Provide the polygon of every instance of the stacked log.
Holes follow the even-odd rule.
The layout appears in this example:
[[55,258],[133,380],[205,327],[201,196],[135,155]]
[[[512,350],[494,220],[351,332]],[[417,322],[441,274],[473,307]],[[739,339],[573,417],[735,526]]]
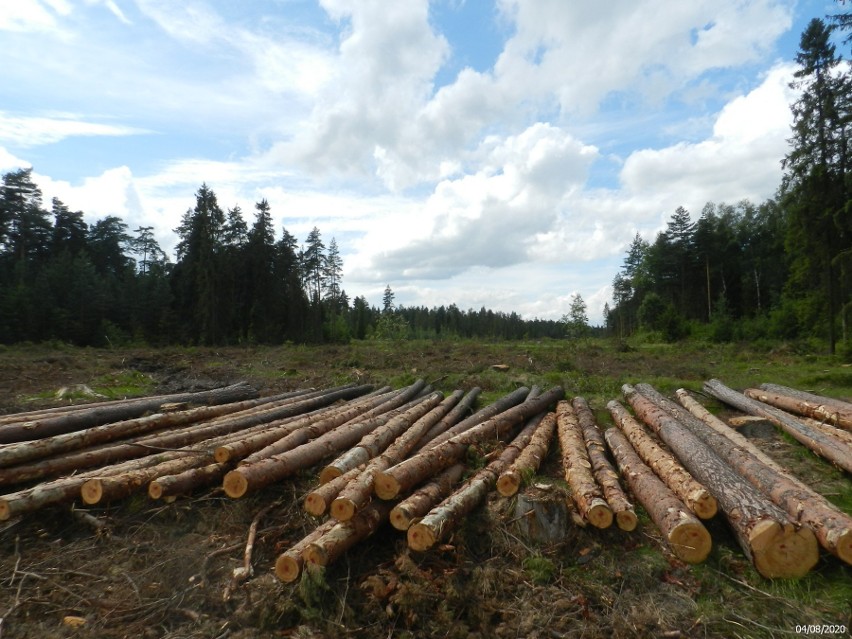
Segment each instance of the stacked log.
[[518,492],[525,476],[536,472],[547,454],[556,428],[556,414],[552,412],[547,414],[539,424],[529,443],[521,452],[518,457],[499,477],[496,484],[498,492],[505,497],[510,497]]

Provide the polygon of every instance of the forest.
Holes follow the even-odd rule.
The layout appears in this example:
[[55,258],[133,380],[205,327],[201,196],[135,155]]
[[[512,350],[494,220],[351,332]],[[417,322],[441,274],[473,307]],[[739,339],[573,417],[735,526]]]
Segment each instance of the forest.
[[459,308],[456,304],[434,308],[397,306],[389,284],[378,308],[361,296],[350,299],[343,287],[343,259],[334,237],[326,244],[316,226],[302,244],[284,227],[276,234],[268,201],[258,201],[250,224],[239,206],[223,210],[212,188],[204,183],[195,194],[196,206],[186,211],[175,231],[178,241],[174,262],[161,249],[149,226],[132,229],[115,215],[87,224],[82,211],[74,211],[54,197],[48,209],[28,167],[4,173],[0,187],[0,343],[59,341],[86,346],[192,344],[216,345],[343,342],[353,339],[457,338],[514,339],[558,338],[605,334],[622,339],[637,335],[672,342],[692,335],[718,341],[777,339],[815,339],[833,353],[852,344],[847,320],[852,302],[852,181],[850,174],[850,125],[852,121],[852,75],[832,40],[835,30],[849,30],[848,14],[829,23],[814,18],[801,37],[794,84],[800,96],[792,106],[793,122],[782,182],[773,198],[761,203],[707,203],[696,217],[680,206],[652,243],[636,235],[613,282],[613,298],[604,309],[605,326],[588,328],[585,303],[578,294],[562,320],[525,319],[514,313]]

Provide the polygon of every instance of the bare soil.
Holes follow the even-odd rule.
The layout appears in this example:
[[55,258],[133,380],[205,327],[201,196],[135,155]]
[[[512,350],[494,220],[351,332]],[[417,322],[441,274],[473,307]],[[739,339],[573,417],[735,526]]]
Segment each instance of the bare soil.
[[[280,584],[272,573],[275,557],[317,524],[301,510],[302,498],[316,483],[316,470],[234,501],[215,486],[165,505],[142,494],[98,508],[56,507],[0,524],[0,639],[80,637],[116,638],[383,637],[773,637],[796,635],[801,624],[831,624],[835,636],[848,636],[852,620],[852,569],[824,554],[816,570],[797,582],[769,582],[754,572],[720,518],[708,523],[715,547],[706,563],[690,567],[676,560],[640,508],[640,528],[633,533],[584,529],[569,521],[557,538],[534,535],[518,514],[517,502],[492,494],[487,507],[474,512],[448,541],[432,552],[408,551],[403,535],[387,527],[327,569],[308,571],[295,585]],[[401,386],[421,376],[445,391],[483,387],[482,406],[520,385],[564,386],[567,394],[587,397],[604,426],[610,422],[603,408],[624,383],[650,382],[666,393],[681,385],[698,390],[703,379],[714,376],[737,388],[769,380],[846,397],[852,395],[849,374],[832,360],[779,352],[748,353],[736,348],[626,350],[611,344],[410,342],[317,347],[98,350],[36,345],[0,350],[0,414],[91,400],[84,387],[108,397],[200,390],[246,380],[265,394],[358,381]],[[772,429],[755,429],[754,442],[852,514],[852,480]],[[555,453],[550,455],[526,496],[559,505],[568,497]],[[253,558],[254,575],[245,585],[233,586],[232,571],[242,565],[247,533],[255,516],[275,504],[261,520]],[[508,372],[494,371],[492,364],[507,364]]]

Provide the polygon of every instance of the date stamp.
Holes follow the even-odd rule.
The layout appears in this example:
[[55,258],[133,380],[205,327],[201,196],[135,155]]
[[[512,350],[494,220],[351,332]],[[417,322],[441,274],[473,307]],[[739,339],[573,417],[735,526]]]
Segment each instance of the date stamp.
[[847,632],[847,627],[843,624],[808,624],[798,625],[795,626],[795,631],[797,634],[810,635],[822,635],[826,636],[835,635],[845,635]]

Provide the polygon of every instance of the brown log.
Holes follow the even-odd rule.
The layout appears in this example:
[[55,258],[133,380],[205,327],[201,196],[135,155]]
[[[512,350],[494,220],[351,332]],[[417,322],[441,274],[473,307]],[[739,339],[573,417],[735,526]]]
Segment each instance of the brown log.
[[403,531],[407,531],[413,521],[429,512],[433,506],[450,494],[454,485],[461,479],[465,469],[464,464],[458,463],[451,466],[435,476],[433,480],[423,485],[416,491],[395,506],[390,512],[390,521],[394,528]]
[[819,542],[826,550],[848,563],[852,563],[852,517],[842,512],[821,495],[788,473],[745,438],[725,425],[702,407],[681,388],[677,393],[680,402],[698,422],[693,421],[678,413],[674,415],[696,434],[736,470],[772,500],[777,505],[784,509],[792,519],[808,525],[814,532]]
[[468,416],[474,413],[473,408],[481,391],[480,387],[475,387],[470,389],[460,402],[443,418],[424,434],[413,450],[418,450],[452,427],[459,423]]
[[31,421],[5,424],[0,427],[0,443],[9,443],[32,440],[83,429],[107,423],[139,417],[148,412],[155,411],[164,403],[182,401],[186,401],[196,404],[214,405],[244,400],[258,396],[257,390],[243,383],[205,392],[175,395],[166,402],[161,398],[155,398],[151,400],[127,401],[120,401],[92,409],[76,411],[51,417],[45,417]]
[[786,514],[766,498],[713,452],[699,439],[668,413],[627,384],[622,389],[628,401],[641,419],[648,424],[677,456],[691,474],[713,493],[743,550],[760,574],[768,578],[790,578],[804,576],[818,561],[818,546],[815,536],[809,528],[794,525]]
[[527,473],[533,473],[538,470],[549,449],[556,427],[556,416],[555,412],[550,412],[540,422],[528,445],[523,449],[518,457],[497,479],[496,488],[501,495],[509,497],[517,493],[523,480],[523,476]]
[[372,496],[375,473],[386,470],[404,459],[417,443],[433,432],[433,425],[442,421],[451,412],[454,405],[463,396],[463,391],[456,391],[431,411],[419,419],[403,433],[380,455],[369,462],[361,473],[344,487],[331,504],[331,515],[342,522],[350,519],[362,508],[368,504]]
[[569,401],[563,399],[557,406],[557,433],[561,451],[564,476],[571,490],[572,498],[581,517],[596,527],[603,529],[608,528],[613,523],[613,513],[592,473],[591,466],[577,417]]
[[623,432],[644,463],[648,465],[676,496],[695,514],[702,519],[709,519],[716,515],[718,507],[715,497],[688,472],[676,457],[659,446],[653,437],[627,411],[622,405],[613,400],[608,403],[607,407],[611,414],[617,427]]
[[606,446],[593,412],[584,398],[576,396],[572,401],[572,406],[576,415],[583,437],[594,477],[597,483],[602,489],[604,497],[613,512],[617,526],[623,531],[633,531],[637,526],[638,520],[633,507],[619,484],[618,475],[606,455]]
[[810,401],[793,397],[777,392],[764,389],[752,389],[742,392],[745,396],[770,405],[790,413],[812,418],[846,429],[852,430],[852,406],[841,408],[835,403],[829,403],[825,401]]
[[660,531],[674,554],[684,562],[692,564],[703,562],[711,551],[712,543],[710,534],[703,525],[639,457],[623,433],[618,428],[610,428],[603,434],[615,458],[621,473],[633,494],[641,504]]
[[310,514],[316,516],[320,516],[326,513],[333,502],[349,483],[357,479],[365,469],[365,465],[350,470],[342,475],[320,485],[309,493],[305,498],[303,505],[304,510]]
[[375,492],[381,499],[390,499],[407,492],[419,483],[443,469],[452,465],[464,455],[469,445],[487,438],[499,439],[506,436],[515,426],[540,413],[546,412],[549,406],[565,395],[563,389],[557,386],[540,396],[517,405],[451,438],[436,446],[430,446],[389,469],[375,474],[374,483]]
[[187,494],[199,486],[212,484],[220,481],[231,465],[223,463],[214,463],[198,467],[194,467],[180,472],[160,476],[149,482],[148,489],[149,498],[158,499]]
[[820,431],[831,438],[835,438],[839,440],[847,446],[852,446],[852,431],[845,430],[813,418],[801,416],[797,420],[807,427]]
[[777,384],[771,383],[759,384],[760,389],[769,391],[785,395],[808,402],[812,402],[825,405],[829,407],[835,407],[839,410],[844,411],[848,411],[852,410],[852,402],[846,399],[830,397]]
[[318,526],[310,533],[283,553],[279,555],[276,560],[274,570],[277,578],[283,582],[288,583],[295,581],[301,574],[305,561],[305,552],[311,544],[339,523],[334,520],[328,520]]
[[729,388],[718,380],[712,379],[704,383],[704,390],[719,400],[748,414],[760,416],[770,421],[815,453],[847,472],[852,473],[852,446],[848,446],[838,439],[830,439],[822,433],[808,429],[791,415],[766,404],[747,397]]
[[339,522],[327,532],[308,545],[304,558],[310,563],[326,567],[332,563],[351,547],[370,536],[377,530],[381,523],[387,520],[388,514],[392,507],[392,503],[375,501],[365,508],[352,519],[345,522]]
[[[395,416],[393,411],[366,421],[358,421],[347,423],[313,440],[286,452],[240,466],[226,474],[223,484],[226,494],[233,498],[243,497],[249,490],[255,490],[291,475],[301,469],[310,467],[328,456],[352,446],[365,435]],[[438,403],[439,398],[431,396],[425,398],[418,398],[418,403],[405,412],[416,419],[426,413]]]

